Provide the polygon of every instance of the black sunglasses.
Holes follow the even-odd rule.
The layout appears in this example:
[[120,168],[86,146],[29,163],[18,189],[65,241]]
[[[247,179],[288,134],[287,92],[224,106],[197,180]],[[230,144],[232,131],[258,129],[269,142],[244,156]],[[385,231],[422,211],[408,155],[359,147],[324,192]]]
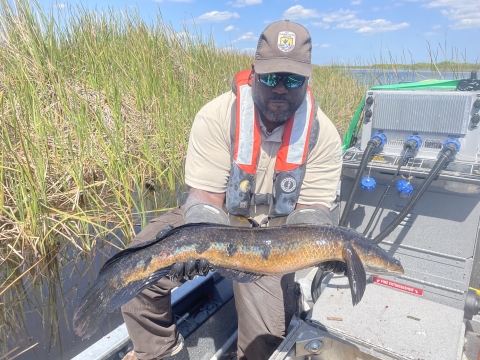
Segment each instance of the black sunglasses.
[[280,81],[282,81],[286,89],[294,89],[302,86],[305,81],[306,77],[299,75],[289,75],[283,76],[273,73],[267,74],[259,74],[259,81],[266,86],[273,87],[277,86]]

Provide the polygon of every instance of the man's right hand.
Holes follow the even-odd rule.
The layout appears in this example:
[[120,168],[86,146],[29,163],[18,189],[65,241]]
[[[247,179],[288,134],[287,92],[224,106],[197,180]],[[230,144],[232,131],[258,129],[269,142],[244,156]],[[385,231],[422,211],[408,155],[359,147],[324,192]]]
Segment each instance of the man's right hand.
[[[201,222],[229,225],[229,219],[227,214],[221,208],[225,198],[225,193],[217,194],[193,188],[191,188],[187,199],[186,208],[184,215],[185,224],[196,223],[203,223]],[[199,259],[191,258],[184,262],[178,262],[173,265],[168,276],[172,281],[178,282],[184,280],[191,280],[197,275],[202,276],[206,276],[211,269],[210,263],[204,258]]]
[[346,265],[344,262],[340,261],[329,261],[318,264],[318,267],[325,272],[332,272],[338,275],[345,275],[346,273]]
[[191,280],[197,275],[202,276],[206,276],[211,269],[209,262],[205,259],[198,259],[191,258],[184,262],[178,262],[173,265],[168,276],[171,280],[175,282],[179,282],[182,280]]

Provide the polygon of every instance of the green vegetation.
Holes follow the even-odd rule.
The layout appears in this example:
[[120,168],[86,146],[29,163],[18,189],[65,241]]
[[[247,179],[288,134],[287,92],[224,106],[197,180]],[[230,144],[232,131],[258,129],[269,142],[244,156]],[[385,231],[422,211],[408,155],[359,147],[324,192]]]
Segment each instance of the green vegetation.
[[[110,247],[122,248],[131,239],[136,227],[145,225],[147,218],[178,204],[184,191],[183,170],[190,128],[195,115],[204,104],[229,89],[235,73],[250,66],[253,59],[249,54],[215,46],[212,37],[184,27],[180,33],[163,21],[159,13],[153,23],[146,23],[135,10],[90,12],[81,7],[64,9],[46,15],[34,0],[0,0],[0,306],[0,328],[0,348],[4,349],[9,334],[24,326],[23,308],[26,295],[36,289],[51,302],[51,310],[36,304],[31,304],[51,328],[59,328],[59,317],[53,309],[64,306],[55,294],[60,293],[59,256],[75,253],[68,261],[85,259],[85,267],[89,266],[90,254],[85,254],[102,242]],[[367,83],[361,85],[345,72],[345,66],[315,66],[311,83],[318,104],[344,135],[368,84],[383,83],[373,70]],[[391,62],[386,66],[374,65],[372,69],[386,71],[411,68]],[[444,64],[432,61],[433,67],[443,68]]]
[[[69,239],[82,249],[90,250],[94,240],[113,233],[128,240],[134,232],[134,226],[144,224],[148,210],[161,211],[176,204],[179,189],[183,183],[183,168],[190,126],[197,111],[207,102],[230,88],[233,74],[250,66],[252,57],[244,53],[217,47],[211,38],[184,28],[180,34],[158,16],[155,22],[148,24],[135,12],[90,12],[80,7],[55,15],[46,15],[37,5],[25,0],[16,0],[13,5],[7,0],[0,0],[0,22],[4,30],[0,53],[0,101],[2,141],[0,147],[0,244],[9,245],[6,257],[29,248],[44,255],[49,245],[60,239]],[[317,67],[312,82],[319,103],[327,114],[343,128],[362,93],[354,81],[332,67]],[[334,91],[339,86],[346,86],[359,92]]]
[[[72,9],[58,18],[45,15],[36,5],[31,7],[29,1],[19,0],[11,7],[8,0],[1,0],[0,22],[5,30],[3,43],[0,49],[0,108],[1,114],[0,181],[0,241],[22,251],[28,242],[34,250],[42,254],[55,237],[67,238],[88,250],[92,245],[92,233],[101,237],[113,232],[128,239],[133,233],[136,220],[145,223],[145,213],[152,208],[160,210],[175,205],[175,189],[183,180],[183,164],[191,122],[201,106],[230,87],[232,74],[250,65],[251,59],[244,54],[217,48],[211,38],[204,38],[200,33],[176,32],[159,17],[154,24],[146,24],[137,13],[93,13],[80,8]],[[150,196],[145,196],[148,187]]]
[[[44,14],[35,2],[0,0],[0,306],[0,333],[0,357],[36,350],[37,342],[28,348],[7,348],[8,340],[27,326],[26,307],[32,308],[41,317],[49,347],[61,342],[60,323],[70,321],[62,312],[72,294],[63,290],[59,269],[68,255],[68,262],[80,260],[76,266],[88,268],[95,251],[105,251],[99,246],[123,248],[133,235],[136,227],[144,225],[147,218],[178,204],[183,190],[183,169],[190,127],[196,113],[205,103],[231,88],[231,81],[235,73],[250,66],[253,59],[250,55],[216,46],[211,37],[184,29],[179,33],[159,17],[149,25],[135,12],[91,12],[79,7],[56,16]],[[313,88],[320,106],[342,128],[349,120],[362,91],[353,80],[334,67],[316,67],[312,81]],[[355,90],[336,92],[337,85]],[[74,274],[79,278],[92,267],[88,270],[76,270]]]
[[355,69],[365,69],[370,70],[372,74],[377,74],[377,77],[382,74],[389,72],[394,73],[398,77],[400,72],[403,72],[403,80],[409,80],[415,77],[421,80],[434,79],[444,80],[444,73],[453,73],[453,77],[457,79],[465,77],[465,73],[468,73],[473,70],[480,71],[480,64],[478,60],[474,63],[468,63],[466,60],[466,51],[463,53],[456,48],[449,48],[445,40],[445,44],[438,43],[435,48],[428,42],[426,42],[426,49],[430,62],[415,62],[413,54],[404,52],[400,57],[394,57],[389,50],[386,56],[381,54],[378,59],[375,56],[372,61],[366,61],[363,59],[358,59],[355,64],[346,64],[342,68]]
[[[428,71],[435,72],[441,74],[444,72],[469,72],[472,70],[480,71],[480,63],[468,63],[466,62],[462,63],[451,61],[446,61],[436,62],[432,61],[431,63],[422,62],[409,64],[402,64],[402,70],[421,71]],[[355,68],[383,70],[398,70],[399,65],[397,63],[393,69],[392,67],[392,63],[377,63],[373,64],[361,65],[345,66],[351,68]]]

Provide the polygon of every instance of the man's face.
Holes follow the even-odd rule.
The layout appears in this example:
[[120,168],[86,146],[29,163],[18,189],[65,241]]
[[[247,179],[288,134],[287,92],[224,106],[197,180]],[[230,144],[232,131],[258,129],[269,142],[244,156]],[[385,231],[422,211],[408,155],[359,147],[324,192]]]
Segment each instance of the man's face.
[[[277,123],[282,123],[288,120],[293,115],[303,102],[306,92],[308,82],[308,78],[306,78],[303,84],[297,88],[292,89],[286,87],[283,81],[278,81],[277,86],[271,87],[260,82],[258,74],[254,74],[252,82],[252,89],[253,99],[261,114],[269,121]],[[294,74],[287,73],[275,73],[283,77]]]

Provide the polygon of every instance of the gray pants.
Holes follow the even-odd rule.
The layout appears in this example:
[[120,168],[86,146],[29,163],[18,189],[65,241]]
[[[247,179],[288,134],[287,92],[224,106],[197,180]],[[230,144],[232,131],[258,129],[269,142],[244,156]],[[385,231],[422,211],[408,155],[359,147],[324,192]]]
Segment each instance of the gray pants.
[[[267,360],[282,341],[295,310],[295,292],[294,273],[280,277],[274,276],[264,277],[253,283],[242,284],[233,282],[236,309],[238,317],[238,339],[237,348],[239,360]],[[121,308],[123,317],[129,334],[134,346],[136,356],[142,360],[154,359],[168,353],[175,344],[178,336],[176,321],[172,313],[171,304],[171,289],[179,285],[164,278],[145,290]],[[183,224],[183,208],[178,208],[152,220],[135,238],[130,245],[131,246],[153,239],[158,232],[167,225],[179,226]]]

